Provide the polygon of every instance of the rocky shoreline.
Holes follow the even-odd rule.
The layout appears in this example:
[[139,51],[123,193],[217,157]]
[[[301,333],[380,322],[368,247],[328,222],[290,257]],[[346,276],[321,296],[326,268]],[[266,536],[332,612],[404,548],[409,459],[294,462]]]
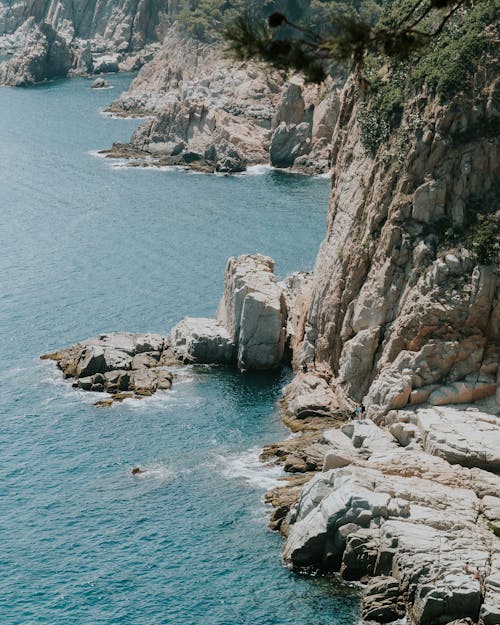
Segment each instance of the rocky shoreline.
[[[298,571],[337,572],[343,581],[363,581],[363,616],[369,622],[388,623],[406,615],[412,622],[424,624],[443,623],[493,625],[500,618],[500,415],[493,396],[475,405],[418,404],[388,410],[374,420],[364,416],[352,419],[353,404],[331,381],[309,365],[283,391],[282,407],[283,421],[296,433],[292,438],[265,447],[260,459],[282,465],[289,477],[265,496],[274,509],[269,526],[285,536],[284,563]],[[108,406],[127,398],[140,398],[171,387],[176,379],[171,367],[194,363],[221,364],[243,370],[267,370],[279,367],[297,350],[302,307],[310,294],[311,275],[298,273],[278,284],[272,259],[258,255],[228,259],[222,299],[214,319],[185,318],[166,335],[115,333],[88,340],[43,357],[55,360],[66,378],[73,378],[73,387],[110,394],[96,405]]]
[[0,65],[0,85],[27,86],[62,77],[138,70],[143,64],[152,59],[165,35],[169,12],[157,0],[113,0],[103,3],[89,2],[83,7],[75,7],[74,3],[63,0],[45,2],[33,1],[22,1],[14,3],[0,1],[0,55],[7,58]]
[[134,133],[129,144],[116,144],[110,149],[102,152],[106,157],[131,159],[131,165],[181,166],[207,172],[238,173],[253,165],[268,164],[280,168],[289,168],[309,174],[321,174],[329,171],[330,155],[330,139],[335,124],[338,105],[338,86],[331,81],[320,89],[305,85],[299,75],[286,80],[280,73],[253,62],[237,63],[224,57],[217,48],[181,38],[172,30],[153,60],[142,68],[127,92],[119,96],[106,110],[116,116],[148,116],[147,120]]
[[43,355],[42,359],[55,361],[66,379],[72,379],[75,388],[87,391],[108,393],[110,397],[98,402],[98,406],[108,406],[132,397],[141,398],[172,387],[174,376],[171,367],[183,364],[208,364],[234,366],[243,371],[262,371],[276,369],[283,364],[293,328],[293,318],[287,314],[308,283],[308,274],[296,274],[283,283],[278,283],[274,275],[274,262],[268,257],[260,255],[246,255],[230,259],[226,267],[224,293],[214,319],[186,317],[165,336],[154,334],[110,333],[82,341],[63,349]]

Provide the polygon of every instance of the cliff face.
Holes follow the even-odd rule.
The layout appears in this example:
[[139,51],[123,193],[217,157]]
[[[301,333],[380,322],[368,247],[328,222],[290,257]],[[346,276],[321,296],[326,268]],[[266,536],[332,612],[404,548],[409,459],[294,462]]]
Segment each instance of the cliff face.
[[92,0],[84,3],[67,0],[29,0],[24,2],[0,2],[0,35],[12,34],[32,16],[37,23],[47,21],[56,31],[63,33],[68,42],[74,39],[97,40],[106,48],[113,49],[120,47],[129,50],[140,48],[159,39],[160,12],[167,9],[164,3],[157,0]]
[[[374,158],[367,156],[360,140],[362,130],[358,122],[360,101],[353,84],[346,85],[333,140],[333,184],[326,236],[317,259],[312,296],[296,354],[296,364],[318,371],[349,397],[359,402],[364,398],[370,415],[377,417],[390,409],[428,401],[433,404],[473,401],[496,392],[500,314],[498,302],[497,256],[493,253],[481,264],[471,252],[471,238],[478,212],[491,210],[498,201],[499,175],[499,140],[490,129],[498,127],[500,85],[492,63],[476,81],[477,98],[458,96],[445,107],[430,97],[420,97],[408,104],[400,129]],[[454,230],[462,235],[450,243],[449,233]]]
[[[445,105],[425,93],[406,103],[400,128],[371,156],[366,153],[366,104],[352,81],[343,90],[332,147],[332,191],[326,234],[317,259],[309,295],[306,289],[295,313],[292,340],[296,377],[284,391],[283,406],[286,421],[302,435],[266,448],[263,458],[273,457],[298,478],[267,494],[274,508],[271,525],[285,534],[284,559],[290,566],[334,570],[347,580],[371,579],[364,588],[363,617],[382,624],[405,616],[419,624],[450,623],[492,625],[500,620],[500,531],[500,459],[499,376],[500,340],[498,195],[500,184],[498,124],[500,116],[500,84],[496,62],[487,56],[475,78],[474,96],[458,95]],[[357,402],[364,404],[366,413],[352,411]]]
[[[169,16],[170,4],[167,8],[158,0],[92,0],[84,3],[65,0],[32,0],[18,3],[0,1],[0,54],[11,58],[0,64],[0,84],[16,86],[34,84],[44,80],[68,75],[136,70],[151,58],[164,34],[163,24]],[[58,48],[67,48],[69,52],[69,61],[65,58],[62,64],[60,51],[55,54],[52,39],[58,40]],[[55,33],[53,37],[47,36],[47,32]]]

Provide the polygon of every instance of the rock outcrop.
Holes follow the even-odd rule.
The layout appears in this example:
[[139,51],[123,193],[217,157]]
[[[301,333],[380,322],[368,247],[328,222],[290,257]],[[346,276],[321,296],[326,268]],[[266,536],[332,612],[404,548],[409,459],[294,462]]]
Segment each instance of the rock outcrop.
[[[429,97],[408,104],[400,132],[409,138],[404,159],[390,156],[401,149],[397,132],[376,158],[367,155],[361,141],[361,128],[358,122],[359,103],[353,83],[345,86],[333,142],[333,184],[327,234],[316,261],[308,313],[298,334],[304,336],[295,367],[308,368],[342,389],[351,400],[365,403],[370,415],[376,419],[391,410],[426,402],[436,405],[473,402],[495,393],[498,384],[500,327],[499,278],[494,253],[489,262],[479,261],[465,241],[446,245],[447,235],[438,226],[444,218],[449,229],[462,230],[474,215],[463,213],[479,197],[484,197],[483,207],[492,206],[500,175],[499,143],[488,134],[466,132],[482,119],[485,125],[497,123],[499,115],[488,94],[499,91],[492,66],[486,66],[476,89],[484,95],[478,103],[461,94],[445,107]],[[416,131],[415,116],[420,120]]]
[[104,2],[93,0],[83,3],[76,3],[69,0],[22,0],[14,3],[0,0],[0,36],[4,38],[0,43],[14,48],[20,44],[17,37],[26,21],[32,19],[38,24],[47,22],[69,42],[83,40],[91,42],[95,52],[111,51],[124,52],[143,48],[146,44],[160,41],[163,33],[162,16],[166,17],[169,12],[169,4],[153,0],[108,0]]
[[[12,57],[5,63],[0,65],[0,84],[17,85],[35,84],[45,79],[69,75],[137,70],[144,63],[151,59],[166,31],[166,24],[172,15],[164,3],[153,0],[113,0],[106,2],[90,1],[80,5],[68,0],[27,0],[14,3],[0,1],[0,54]],[[40,32],[48,42],[43,41]]]
[[240,370],[266,370],[276,368],[282,364],[285,348],[286,338],[287,314],[284,294],[273,273],[274,263],[270,258],[259,255],[246,255],[235,258],[230,258],[226,268],[224,293],[214,320],[206,319],[186,318],[172,330],[170,335],[173,352],[180,360],[203,363],[235,364]]
[[[230,173],[242,171],[249,165],[271,162],[280,167],[292,167],[296,160],[315,150],[321,152],[315,163],[303,161],[300,168],[315,173],[327,172],[329,156],[329,141],[323,138],[333,133],[334,115],[324,115],[314,134],[310,109],[324,96],[315,89],[296,82],[286,83],[281,75],[255,63],[235,63],[222,56],[218,48],[182,39],[174,32],[170,30],[163,46],[151,62],[143,67],[127,92],[118,98],[108,109],[116,115],[148,115],[152,117],[136,130],[127,149],[122,145],[116,145],[106,154],[118,157],[133,155],[139,165],[146,156],[149,164],[168,165],[182,165],[204,170]],[[332,99],[336,91],[331,84],[325,91]]]
[[[271,258],[260,255],[246,255],[230,259],[226,267],[224,292],[215,319],[187,317],[175,326],[167,335],[119,333],[103,334],[97,337],[79,342],[67,348],[42,356],[43,359],[54,360],[66,378],[74,379],[73,386],[86,391],[107,392],[111,397],[97,403],[103,406],[128,398],[149,396],[159,390],[169,390],[174,376],[168,367],[184,364],[219,364],[236,366],[241,370],[264,370],[275,369],[283,363],[286,345],[290,338],[287,334],[287,313],[285,292],[274,276],[274,263]],[[303,283],[303,278],[286,282],[286,296],[291,302],[297,298]]]
[[88,391],[110,393],[110,398],[97,402],[97,405],[107,406],[116,401],[122,401],[127,398],[134,397],[139,398],[151,395],[158,390],[168,390],[172,387],[173,373],[167,368],[174,364],[179,364],[169,348],[168,342],[164,336],[153,334],[110,333],[83,341],[64,349],[42,356],[42,359],[54,360],[62,371],[65,378],[74,378],[73,387]]
[[66,76],[72,65],[72,55],[66,41],[49,24],[45,23],[38,25],[32,20],[24,42],[24,47],[5,63],[0,64],[0,84],[14,86],[25,86],[42,82],[49,79]]

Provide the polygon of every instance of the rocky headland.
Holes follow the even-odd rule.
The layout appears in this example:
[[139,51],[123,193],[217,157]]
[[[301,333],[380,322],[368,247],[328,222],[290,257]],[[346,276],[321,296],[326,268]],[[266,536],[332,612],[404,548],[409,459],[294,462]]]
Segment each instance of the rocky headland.
[[257,255],[246,255],[229,259],[226,270],[224,292],[214,318],[198,318],[186,317],[164,336],[156,334],[109,333],[85,340],[55,352],[43,355],[42,359],[55,361],[66,379],[72,379],[74,387],[86,391],[105,392],[110,396],[98,402],[99,406],[107,406],[125,399],[149,396],[159,390],[170,390],[175,374],[171,368],[185,364],[208,364],[234,366],[243,371],[262,371],[275,369],[281,366],[287,357],[286,350],[295,326],[288,310],[301,295],[309,278],[308,274],[295,274],[283,283],[278,283],[274,274],[274,262],[268,257]]
[[[497,129],[500,114],[498,81],[495,60],[486,57],[474,79],[475,99],[460,92],[446,104],[425,92],[406,103],[399,129],[368,151],[367,126],[370,111],[355,82],[348,81],[341,96],[332,149],[332,189],[326,236],[318,256],[307,301],[302,303],[292,344],[295,379],[284,390],[282,402],[284,420],[298,435],[264,449],[263,460],[276,459],[291,475],[287,485],[269,492],[267,499],[275,508],[270,525],[285,535],[284,562],[296,570],[336,572],[345,580],[364,580],[363,613],[365,620],[386,623],[406,615],[408,623],[478,623],[485,625],[500,622],[500,371],[499,238],[498,231],[499,147]],[[366,410],[356,415],[356,404]]]
[[253,62],[234,62],[226,58],[219,48],[182,38],[172,30],[154,59],[142,68],[128,91],[112,103],[107,111],[120,116],[148,116],[148,120],[136,130],[129,144],[115,144],[112,149],[103,152],[106,156],[131,159],[130,165],[178,165],[210,172],[236,173],[256,164],[270,164],[282,168],[294,168],[310,173],[325,173],[329,171],[330,141],[335,123],[338,104],[338,88],[331,82],[319,88],[305,85],[298,75],[287,81],[280,73]]

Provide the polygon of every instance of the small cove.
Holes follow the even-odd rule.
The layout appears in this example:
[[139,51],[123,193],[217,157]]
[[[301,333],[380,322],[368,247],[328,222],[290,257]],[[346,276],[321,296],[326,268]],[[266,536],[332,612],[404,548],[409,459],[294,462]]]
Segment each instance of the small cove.
[[[118,168],[91,153],[128,138],[140,120],[115,120],[100,113],[105,105],[129,84],[130,75],[110,76],[112,90],[92,91],[89,80],[77,79],[49,83],[34,89],[0,89],[1,246],[0,251],[0,411],[1,415],[0,520],[2,539],[0,550],[0,621],[5,625],[121,624],[226,625],[257,623],[261,625],[352,625],[358,621],[359,596],[353,591],[335,589],[325,580],[295,576],[280,565],[281,537],[267,531],[267,511],[261,498],[278,473],[257,463],[259,447],[287,435],[275,404],[290,372],[269,375],[243,375],[223,368],[189,367],[179,371],[172,391],[141,401],[127,401],[106,411],[93,406],[94,397],[73,391],[60,377],[52,364],[37,360],[40,354],[102,332],[118,330],[164,332],[185,315],[212,316],[222,292],[224,266],[229,255],[258,252],[274,257],[278,276],[312,267],[323,236],[329,181],[265,170],[259,175],[221,177],[151,169]],[[136,463],[149,469],[146,474],[134,478],[129,471]]]

